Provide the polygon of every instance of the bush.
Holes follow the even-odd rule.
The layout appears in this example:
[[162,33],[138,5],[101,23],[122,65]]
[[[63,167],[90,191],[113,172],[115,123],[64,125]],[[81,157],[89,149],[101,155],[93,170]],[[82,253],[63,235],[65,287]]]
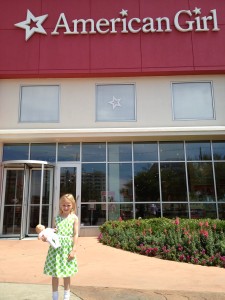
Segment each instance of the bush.
[[100,226],[100,232],[99,241],[104,244],[114,247],[144,255],[156,257],[164,259],[201,265],[212,266],[225,267],[225,221],[220,220],[202,219],[181,219],[177,218],[173,220],[165,218],[154,218],[152,219],[143,219],[123,221],[124,220],[113,221],[109,221]]

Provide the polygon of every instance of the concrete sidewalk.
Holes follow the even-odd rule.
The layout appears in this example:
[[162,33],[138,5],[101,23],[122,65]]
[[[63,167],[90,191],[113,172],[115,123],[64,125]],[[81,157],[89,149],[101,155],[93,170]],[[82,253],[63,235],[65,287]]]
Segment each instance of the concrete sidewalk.
[[[106,246],[99,243],[96,238],[91,238],[79,238],[79,247],[77,255],[79,268],[78,274],[72,278],[72,293],[71,300],[77,300],[81,299],[86,300],[143,300],[147,299],[158,300],[180,300],[184,299],[197,300],[225,300],[225,269],[214,267],[205,267],[182,263],[168,261],[147,257]],[[43,266],[48,248],[48,244],[37,240],[0,240],[0,300],[22,300],[51,299],[51,278],[47,276],[43,275]],[[60,299],[62,299],[63,289],[61,286],[60,290]],[[60,281],[61,285],[64,283]]]

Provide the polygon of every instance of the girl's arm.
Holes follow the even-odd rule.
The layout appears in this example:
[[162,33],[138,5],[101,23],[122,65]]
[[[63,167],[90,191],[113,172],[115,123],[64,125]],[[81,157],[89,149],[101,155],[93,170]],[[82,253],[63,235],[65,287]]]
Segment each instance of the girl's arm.
[[74,231],[73,242],[73,246],[72,250],[69,255],[69,260],[73,259],[75,256],[76,251],[78,242],[78,218],[79,217],[75,216],[74,225]]

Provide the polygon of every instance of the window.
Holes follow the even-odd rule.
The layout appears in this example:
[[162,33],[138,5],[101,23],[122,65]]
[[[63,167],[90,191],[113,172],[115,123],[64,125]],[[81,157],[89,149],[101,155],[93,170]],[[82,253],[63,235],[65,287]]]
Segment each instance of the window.
[[30,159],[33,160],[41,160],[49,162],[55,162],[56,160],[56,146],[53,142],[52,144],[31,144],[30,149]]
[[212,86],[211,82],[199,82],[191,83],[188,82],[184,83],[172,83],[173,105],[173,120],[210,120],[215,119],[214,105],[213,98],[212,90]]
[[45,122],[59,122],[59,86],[55,85],[53,86],[22,86],[20,94],[20,110],[19,121],[22,122],[38,122],[36,123]]
[[58,146],[58,161],[79,161],[80,159],[80,144],[78,143],[59,143]]
[[136,106],[135,85],[133,84],[113,84],[109,85],[96,85],[96,121],[136,121]]
[[3,148],[3,161],[12,160],[27,160],[29,156],[29,144],[5,144]]

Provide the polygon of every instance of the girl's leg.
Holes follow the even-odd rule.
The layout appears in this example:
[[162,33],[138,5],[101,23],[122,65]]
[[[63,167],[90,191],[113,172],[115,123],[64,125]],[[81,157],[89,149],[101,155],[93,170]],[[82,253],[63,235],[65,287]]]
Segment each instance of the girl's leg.
[[59,279],[56,277],[52,277],[52,289],[53,293],[54,291],[58,291]]
[[52,294],[53,292],[52,297],[53,300],[58,300],[58,289],[59,279],[56,277],[52,277]]
[[70,298],[70,277],[65,277],[64,280],[64,300],[69,300]]

